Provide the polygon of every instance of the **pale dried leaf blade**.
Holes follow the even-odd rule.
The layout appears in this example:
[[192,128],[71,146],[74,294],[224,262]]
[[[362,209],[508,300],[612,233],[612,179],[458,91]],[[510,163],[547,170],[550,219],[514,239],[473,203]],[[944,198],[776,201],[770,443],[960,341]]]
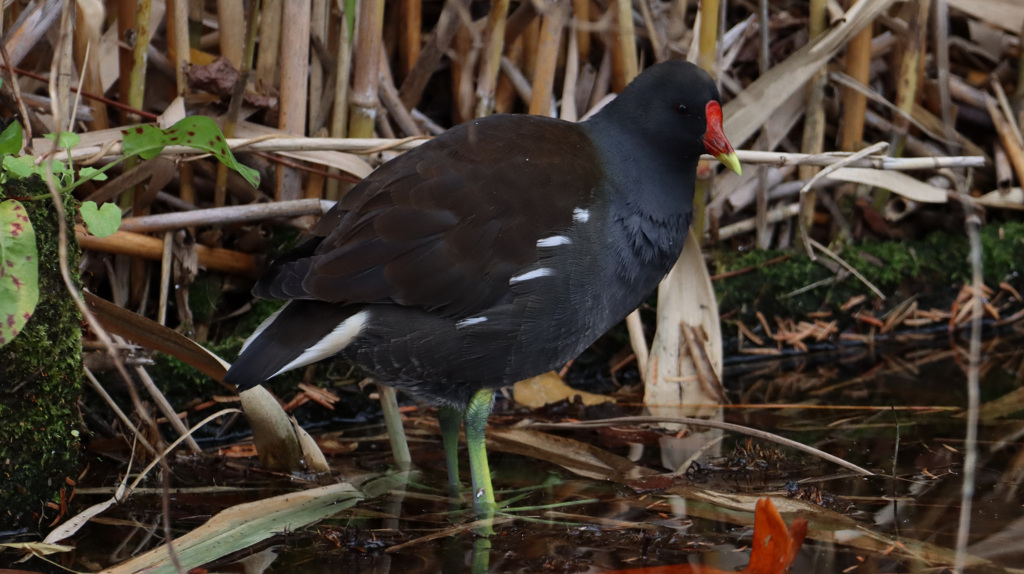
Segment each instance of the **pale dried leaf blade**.
[[710,404],[718,402],[717,398],[708,396],[697,377],[697,369],[686,347],[680,328],[682,324],[690,325],[698,333],[707,334],[702,345],[716,376],[720,374],[723,361],[722,337],[716,298],[697,240],[691,232],[687,238],[681,257],[659,287],[657,329],[652,346],[646,374],[644,403],[655,417],[701,416],[684,405],[689,404]]
[[894,0],[861,0],[847,12],[844,21],[821,36],[819,40],[805,46],[758,78],[734,99],[723,106],[724,130],[734,147],[740,147],[755,134],[775,113],[777,109],[785,103],[799,90],[804,90],[807,82],[815,72],[822,68],[833,55],[843,48],[851,37],[869,24],[891,4]]
[[258,385],[240,393],[242,407],[253,430],[253,437],[260,461],[264,467],[270,470],[290,472],[304,470],[302,462],[304,458],[301,445],[292,422],[279,403],[264,387]]
[[900,172],[876,170],[865,168],[841,168],[828,175],[827,178],[849,182],[869,185],[886,189],[907,199],[921,203],[946,203],[948,194],[946,190],[928,184]]
[[654,474],[652,470],[637,465],[627,459],[588,444],[568,438],[527,429],[500,429],[494,428],[487,431],[487,450],[516,454],[558,465],[581,476],[597,480],[610,480],[621,481]]
[[961,11],[971,16],[1015,35],[1019,34],[1024,23],[1024,4],[1018,0],[948,0],[951,8]]
[[[346,482],[274,497],[232,507],[220,512],[200,527],[174,541],[175,556],[186,572],[283,532],[293,531],[339,512],[356,504],[364,495]],[[177,570],[169,558],[167,546],[161,545],[146,553],[102,572],[105,574],[175,574]]]
[[615,401],[611,397],[577,390],[569,386],[555,373],[550,371],[541,375],[517,382],[513,388],[514,400],[519,404],[532,408],[538,408],[564,400],[574,400],[574,396],[580,396],[583,404],[588,406]]

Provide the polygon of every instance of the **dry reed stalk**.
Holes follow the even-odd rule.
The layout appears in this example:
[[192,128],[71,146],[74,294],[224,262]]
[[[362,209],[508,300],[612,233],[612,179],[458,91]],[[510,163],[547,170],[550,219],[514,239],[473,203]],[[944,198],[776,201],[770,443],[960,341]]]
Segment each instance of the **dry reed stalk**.
[[492,0],[490,11],[486,26],[486,35],[477,82],[476,93],[477,100],[476,104],[475,117],[483,117],[491,114],[494,109],[502,51],[504,44],[509,0]]
[[[334,25],[336,32],[334,36],[335,40],[336,68],[332,113],[329,131],[332,138],[344,138],[347,134],[349,82],[351,67],[351,45],[348,22],[352,15],[342,12],[335,21]],[[336,200],[340,197],[339,181],[332,177],[326,182],[325,199]],[[334,175],[340,173],[336,168],[330,168],[327,173]]]
[[[588,62],[590,53],[590,35],[585,26],[574,26],[578,53],[580,62]],[[573,6],[572,10],[573,14],[574,22],[578,23],[589,24],[590,0],[573,0]]]
[[[74,40],[74,59],[80,75],[84,77],[82,85],[83,90],[92,93],[103,93],[104,91],[100,74],[99,52],[102,38],[102,29],[106,14],[101,0],[79,0],[76,12],[76,22]],[[91,128],[95,130],[101,130],[109,127],[106,105],[97,98],[90,101],[92,117]],[[84,58],[89,54],[88,61]]]
[[217,0],[217,12],[220,54],[237,70],[241,68],[244,48],[245,24],[244,4],[236,0]]
[[533,77],[532,90],[532,95],[529,106],[529,114],[548,116],[552,115],[552,107],[554,79],[558,65],[559,47],[564,27],[568,17],[569,0],[554,0],[548,5],[549,11],[543,16],[537,53],[536,69]]
[[[418,58],[403,82],[400,91],[402,101],[407,109],[412,109],[417,105],[429,79],[454,38],[460,24],[460,13],[468,11],[469,0],[447,0],[436,25],[429,39],[422,47]],[[363,54],[361,48],[357,53]],[[360,10],[364,3],[360,2]]]
[[713,77],[717,78],[717,71],[715,67],[717,59],[717,45],[719,13],[720,9],[719,0],[709,0],[700,2],[700,25],[697,64]]
[[412,70],[415,63],[419,56],[421,47],[422,0],[402,0],[400,6],[401,33],[399,37],[399,78],[405,78]]
[[523,51],[522,60],[520,68],[523,74],[528,80],[532,78],[536,69],[537,53],[537,49],[539,42],[541,22],[539,18],[534,18],[526,24],[522,31],[522,47]]
[[[168,0],[167,5],[167,37],[169,54],[175,70],[175,77],[177,96],[185,96],[189,92],[185,74],[185,70],[191,60],[188,19],[188,0]],[[195,201],[194,170],[191,162],[180,162],[178,167],[179,175],[179,190],[178,195],[180,199],[194,205]]]
[[[278,128],[286,133],[297,135],[304,135],[307,111],[309,60],[309,46],[311,6],[311,0],[290,0],[283,5],[281,20],[281,49],[279,57],[280,69],[280,112]],[[276,191],[275,196],[277,200],[292,200],[302,197],[301,178],[297,172],[285,166],[280,166],[277,170]]]
[[451,62],[451,74],[453,101],[453,123],[458,124],[469,120],[472,116],[474,105],[473,74],[477,57],[472,30],[463,24],[459,28],[454,40],[453,49],[449,52],[454,52]]
[[[329,87],[325,85],[329,80],[329,73],[326,69],[330,62],[330,58],[324,58],[325,54],[322,50],[313,50],[309,81],[309,109],[307,121],[307,133],[314,134],[320,131],[323,126],[324,115],[322,108],[326,102],[324,98],[325,92]],[[329,30],[329,13],[331,0],[312,0],[311,33],[311,40],[325,50]]]
[[[908,6],[909,13],[907,42],[901,58],[897,85],[896,106],[906,114],[910,115],[917,100],[926,44],[928,16],[931,0],[917,0],[916,5]],[[896,157],[902,156],[904,143],[910,127],[909,120],[903,116],[895,116],[893,124],[896,129],[890,153]],[[874,199],[876,209],[882,207],[888,199],[888,192],[879,190]]]
[[[119,44],[118,54],[119,58],[119,91],[121,102],[130,102],[130,80],[132,73],[133,55],[127,44]],[[136,21],[136,0],[120,0],[117,5],[118,38],[124,38],[134,33],[133,27]],[[132,119],[121,123],[132,123]]]
[[354,53],[359,55],[353,63],[353,86],[350,99],[349,135],[353,137],[372,137],[377,113],[378,97],[379,63],[383,26],[383,3],[378,0],[365,0],[358,3]]
[[[109,253],[129,255],[138,259],[161,260],[164,242],[156,237],[123,231],[118,231],[111,235],[101,238],[88,234],[80,225],[76,230],[76,235],[82,249]],[[195,247],[199,265],[206,269],[250,276],[258,270],[257,258],[249,254],[220,248],[211,248],[197,243]]]
[[260,25],[260,56],[257,61],[256,86],[258,91],[265,93],[271,91],[277,84],[275,80],[277,76],[281,41],[282,12],[284,0],[263,0]]
[[[244,13],[240,17],[242,23],[246,24],[244,36],[242,40],[243,51],[239,61],[239,73],[234,86],[222,129],[226,139],[235,136],[235,130],[249,78],[252,73],[258,23],[258,4],[253,4],[247,20]],[[224,163],[216,162],[216,176],[214,192],[214,206],[219,207],[226,205],[226,195],[228,180],[228,168]]]
[[[631,2],[627,0],[616,0],[613,7],[608,7],[615,10],[614,29],[612,36],[611,81],[612,89],[616,92],[621,92],[625,87],[638,73],[635,31],[633,23]],[[712,0],[716,5],[718,1]]]
[[[847,87],[843,91],[842,105],[843,112],[840,141],[840,150],[852,152],[860,148],[864,133],[865,114],[867,102],[866,96],[853,88]],[[870,79],[871,43],[873,34],[872,25],[868,25],[851,39],[847,46],[845,62],[847,74],[863,85],[868,85]]]
[[1002,145],[1017,175],[1017,180],[1024,183],[1024,152],[1018,140],[1012,125],[1004,115],[995,98],[986,95],[986,103],[989,114],[993,122]]
[[[824,110],[824,90],[827,83],[827,65],[823,65],[819,71],[814,74],[807,84],[807,103],[801,152],[809,154],[817,154],[823,151],[826,122]],[[812,0],[810,4],[809,27],[810,36],[813,40],[823,33],[827,25],[825,0]],[[812,189],[801,195],[801,215],[798,223],[805,229],[810,229],[813,224],[817,196],[817,192]],[[802,180],[809,180],[818,172],[819,168],[812,166],[799,166],[798,177]]]
[[[517,97],[516,90],[512,80],[505,74],[499,74],[495,92],[495,100],[494,111],[497,113],[508,113],[512,111]],[[506,55],[502,59],[508,60],[514,65],[521,63],[523,55],[523,41],[522,37],[518,37],[507,46]]]

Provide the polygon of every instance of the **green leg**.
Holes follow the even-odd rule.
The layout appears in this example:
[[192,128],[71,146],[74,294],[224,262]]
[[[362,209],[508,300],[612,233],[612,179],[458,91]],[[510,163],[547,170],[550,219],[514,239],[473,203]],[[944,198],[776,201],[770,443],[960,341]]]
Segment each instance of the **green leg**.
[[457,502],[459,498],[460,483],[459,472],[458,447],[459,436],[463,413],[458,409],[448,405],[439,406],[438,418],[442,434],[443,445],[445,452],[449,478],[449,482],[452,498]]
[[[488,418],[493,402],[493,389],[480,389],[472,398],[467,409],[465,417],[465,428],[473,485],[473,495],[475,508],[478,519],[493,518],[496,506],[486,451],[485,438],[485,432]],[[491,533],[490,528],[486,528],[487,534]]]

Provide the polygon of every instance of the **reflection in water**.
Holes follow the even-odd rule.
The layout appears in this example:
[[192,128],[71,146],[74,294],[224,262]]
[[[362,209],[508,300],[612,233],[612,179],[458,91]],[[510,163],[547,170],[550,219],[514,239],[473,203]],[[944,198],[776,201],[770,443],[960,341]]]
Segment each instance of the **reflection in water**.
[[[696,562],[722,569],[742,568],[749,557],[753,501],[764,493],[772,496],[787,522],[802,515],[811,525],[793,572],[889,572],[948,567],[952,562],[961,480],[965,353],[961,348],[885,352],[863,348],[833,356],[732,364],[723,376],[732,404],[723,408],[724,421],[775,432],[876,471],[876,477],[857,476],[804,454],[727,432],[717,447],[702,451],[709,438],[684,431],[678,440],[657,429],[618,426],[559,433],[557,442],[516,444],[515,439],[538,434],[495,432],[493,470],[503,509],[491,538],[472,533],[469,492],[464,492],[462,509],[451,507],[439,437],[426,431],[413,435],[413,458],[423,473],[412,478],[407,490],[378,495],[315,526],[272,540],[278,554],[269,567],[270,572],[345,572],[414,574],[424,572],[590,572]],[[1024,563],[1024,500],[1020,487],[1024,477],[1024,389],[1024,354],[1018,341],[993,340],[984,349],[979,465],[970,543],[971,561],[1013,567]],[[82,531],[70,566],[111,564],[109,550],[130,539],[129,547],[138,547],[144,532],[130,524],[159,524],[159,496],[142,494]],[[177,495],[174,500],[176,533],[191,530],[221,509],[239,503],[248,492],[228,495]],[[495,412],[494,430],[507,429],[526,414],[509,408]],[[331,465],[365,464],[368,437],[354,453],[337,456]],[[211,483],[209,476],[192,468],[176,469],[176,487],[196,476],[197,486]],[[231,480],[220,466],[218,480]],[[587,418],[583,408],[571,418]],[[682,444],[681,454],[666,454]]]

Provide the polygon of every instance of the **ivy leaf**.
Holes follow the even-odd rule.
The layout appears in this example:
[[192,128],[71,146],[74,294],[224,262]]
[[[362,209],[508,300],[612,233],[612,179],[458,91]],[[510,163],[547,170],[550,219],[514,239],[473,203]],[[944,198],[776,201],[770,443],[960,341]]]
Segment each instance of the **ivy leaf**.
[[141,125],[122,130],[123,138],[122,151],[127,156],[137,154],[143,159],[151,159],[157,155],[168,145],[181,145],[191,147],[211,154],[228,167],[236,171],[254,187],[259,186],[259,172],[238,162],[226,144],[223,134],[215,122],[207,116],[191,116],[182,119],[169,128],[163,129],[148,125]]
[[3,170],[18,179],[29,177],[33,173],[34,167],[34,158],[31,156],[16,156],[8,155],[3,157]]
[[21,150],[22,144],[22,128],[19,122],[14,121],[4,129],[0,136],[0,154],[14,154]]
[[99,209],[94,201],[85,201],[80,208],[80,212],[84,221],[90,232],[97,237],[106,237],[116,232],[121,222],[121,211],[118,206],[112,203],[104,203]]
[[109,178],[106,174],[95,168],[89,167],[82,167],[79,171],[79,176],[84,179],[89,178],[93,181],[105,181]]
[[23,328],[34,312],[39,296],[38,253],[34,231],[24,206],[16,200],[7,200],[0,203],[0,347],[10,342]]
[[59,134],[44,134],[44,137],[52,141],[56,141],[59,147],[63,149],[72,148],[76,146],[80,143],[80,137],[78,134],[71,132],[62,132]]

